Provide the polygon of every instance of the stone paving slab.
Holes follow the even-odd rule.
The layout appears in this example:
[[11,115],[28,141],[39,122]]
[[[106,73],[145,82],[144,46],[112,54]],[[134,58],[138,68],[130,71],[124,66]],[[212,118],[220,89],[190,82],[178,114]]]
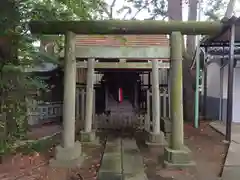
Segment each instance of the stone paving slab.
[[121,139],[117,138],[119,139],[110,139],[107,141],[102,161],[100,169],[98,175],[98,180],[147,180],[147,177],[144,171],[144,168],[143,159],[141,155],[137,145],[135,139],[131,139],[127,138]]
[[[240,124],[238,123],[232,123],[232,132],[231,134],[232,140],[229,146],[229,147],[222,174],[221,180],[239,180],[240,178],[240,135]],[[219,132],[225,135],[226,131],[226,125],[218,121],[216,121],[209,124],[211,126]]]
[[[232,131],[231,135],[232,141],[236,142],[234,143],[239,143],[240,145],[240,123],[232,123],[232,128],[231,132]],[[211,122],[210,125],[213,128],[220,133],[224,135],[225,135],[226,131],[226,125],[220,121],[213,121],[215,122]]]
[[129,174],[131,175],[128,174],[124,174],[123,176],[123,180],[148,180],[148,179],[145,173],[139,173],[134,175]]
[[225,163],[225,166],[240,166],[240,144],[235,144],[237,143],[232,142],[229,147],[228,152]]
[[140,152],[140,151],[136,143],[135,139],[125,138],[122,140],[122,149],[125,150],[133,149],[139,152]]
[[115,139],[108,138],[106,144],[106,148],[108,145],[112,145],[121,146],[121,139],[119,138],[113,138]]
[[114,145],[109,145],[105,147],[104,153],[105,155],[108,154],[116,153],[121,154],[121,146],[119,145],[120,146]]
[[131,139],[124,139],[122,142],[122,149],[123,153],[122,156],[123,170],[123,174],[131,174],[135,176],[136,175],[144,172],[144,168],[143,159],[138,148],[135,140]]
[[99,170],[98,176],[98,180],[122,180],[122,166],[121,147],[121,139],[119,138],[115,138],[117,139],[108,139],[105,146],[104,154],[102,160],[101,166]]
[[118,173],[122,173],[121,157],[120,153],[119,155],[116,155],[114,152],[112,155],[108,154],[110,155],[105,155],[102,160],[101,168],[100,168],[99,172],[109,172]]
[[122,174],[120,174],[109,172],[101,172],[100,174],[99,172],[98,179],[99,180],[122,180]]
[[240,178],[240,166],[225,166],[223,171],[222,180],[239,180]]

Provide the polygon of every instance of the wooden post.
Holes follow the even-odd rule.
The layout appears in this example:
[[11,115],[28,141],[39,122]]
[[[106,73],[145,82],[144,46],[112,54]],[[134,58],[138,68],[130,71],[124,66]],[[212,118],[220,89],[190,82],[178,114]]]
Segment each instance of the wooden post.
[[228,71],[228,78],[227,95],[227,112],[226,129],[226,135],[225,137],[228,142],[231,142],[231,132],[232,126],[233,108],[233,97],[234,73],[234,57],[235,39],[235,26],[237,25],[233,24],[231,28],[230,46],[229,62]]

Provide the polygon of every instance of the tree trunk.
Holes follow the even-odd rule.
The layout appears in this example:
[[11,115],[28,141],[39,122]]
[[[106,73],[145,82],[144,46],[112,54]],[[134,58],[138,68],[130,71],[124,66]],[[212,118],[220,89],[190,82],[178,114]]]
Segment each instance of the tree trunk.
[[[184,112],[184,119],[188,121],[194,120],[194,96],[193,85],[194,79],[192,75],[191,75],[189,62],[191,62],[192,58],[192,56],[188,54],[183,46],[183,91],[183,99],[184,104],[183,108]],[[177,20],[181,21],[182,19],[182,7],[181,0],[168,0],[168,8],[169,20]],[[184,39],[183,42],[184,44]]]
[[[189,11],[188,20],[191,21],[196,21],[197,19],[197,8],[198,0],[189,0]],[[194,53],[196,45],[196,36],[190,35],[188,35],[187,38],[187,53],[192,56],[194,55]],[[192,63],[190,62],[189,62],[190,64],[189,65]]]
[[233,15],[234,9],[235,3],[236,5],[236,0],[229,0],[229,2],[226,10],[225,15],[224,17],[230,19]]
[[[196,82],[195,83],[195,78],[193,70],[190,69],[190,67],[192,63],[195,50],[196,46],[196,36],[190,35],[188,35],[187,38],[187,42],[186,51],[188,55],[189,56],[184,58],[183,69],[183,75],[184,79],[183,83],[184,93],[184,103],[185,101],[184,108],[185,120],[190,121],[194,121],[194,109],[195,105],[194,104],[195,100],[194,91],[195,87],[194,86]],[[191,21],[196,21],[197,19],[197,10],[198,0],[189,0],[189,13],[188,20]]]
[[4,1],[1,5],[0,10],[1,18],[0,16],[0,21],[6,21],[0,29],[3,35],[4,36],[0,38],[0,49],[1,55],[0,60],[1,70],[0,68],[1,74],[0,80],[5,85],[12,86],[8,89],[6,89],[1,92],[3,97],[1,101],[1,105],[6,107],[11,106],[8,108],[3,108],[1,109],[6,111],[6,133],[8,134],[12,134],[15,130],[17,126],[16,119],[17,118],[13,118],[13,115],[16,110],[16,108],[14,108],[14,103],[10,102],[14,100],[11,99],[12,89],[15,88],[16,83],[18,79],[18,75],[11,73],[2,71],[3,69],[6,64],[18,65],[19,64],[18,55],[18,43],[19,39],[18,34],[16,31],[16,27],[19,25],[20,19],[20,15],[18,9],[17,2],[8,0],[9,1]]

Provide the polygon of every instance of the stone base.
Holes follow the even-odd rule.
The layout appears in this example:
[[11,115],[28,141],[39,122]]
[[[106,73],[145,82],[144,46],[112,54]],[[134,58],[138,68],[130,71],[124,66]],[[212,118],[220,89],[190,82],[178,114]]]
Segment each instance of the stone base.
[[95,131],[88,132],[82,131],[80,133],[80,141],[84,143],[87,142],[93,142],[91,143],[96,142],[97,142],[96,135]]
[[152,133],[154,132],[149,132],[147,136],[148,136],[147,139],[147,140],[146,144],[152,146],[160,146],[158,145],[162,146],[166,146],[167,144],[167,140],[166,142],[164,134],[161,130],[159,134]]
[[75,147],[69,148],[64,148],[61,146],[57,146],[55,150],[56,150],[56,153],[55,158],[50,160],[49,165],[52,167],[73,167],[80,166],[82,163],[84,159],[81,148],[81,143],[77,141],[74,146]]
[[167,168],[181,168],[190,166],[194,166],[195,164],[192,160],[190,156],[191,151],[186,147],[181,148],[183,149],[178,150],[174,150],[170,148],[166,147],[165,146],[164,153],[164,167]]
[[161,117],[161,121],[163,124],[164,128],[164,132],[167,133],[171,133],[172,129],[171,130],[172,127],[170,119],[166,117]]

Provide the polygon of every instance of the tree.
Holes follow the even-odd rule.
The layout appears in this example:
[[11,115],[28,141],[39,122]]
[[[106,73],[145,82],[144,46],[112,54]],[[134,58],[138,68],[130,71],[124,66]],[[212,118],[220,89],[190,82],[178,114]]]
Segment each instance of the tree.
[[[1,2],[0,13],[0,81],[0,113],[6,113],[8,121],[7,128],[9,137],[14,138],[24,135],[26,119],[26,108],[25,97],[31,96],[30,92],[35,92],[41,89],[46,89],[46,85],[37,77],[33,77],[26,73],[25,69],[40,63],[50,61],[56,63],[58,59],[51,55],[40,52],[38,48],[32,44],[37,41],[44,38],[45,41],[54,40],[54,43],[61,43],[63,37],[59,36],[53,37],[39,36],[34,36],[29,32],[28,23],[31,20],[65,20],[84,19],[88,19],[90,15],[95,16],[94,11],[95,6],[89,4],[88,9],[84,8],[87,6],[75,8],[70,7],[58,0],[43,0],[39,1],[29,0],[4,0]],[[84,0],[85,4],[89,2]]]
[[232,16],[234,11],[234,7],[236,3],[236,0],[229,0],[229,2],[225,13],[224,17],[228,18],[228,19],[232,17],[230,16]]

